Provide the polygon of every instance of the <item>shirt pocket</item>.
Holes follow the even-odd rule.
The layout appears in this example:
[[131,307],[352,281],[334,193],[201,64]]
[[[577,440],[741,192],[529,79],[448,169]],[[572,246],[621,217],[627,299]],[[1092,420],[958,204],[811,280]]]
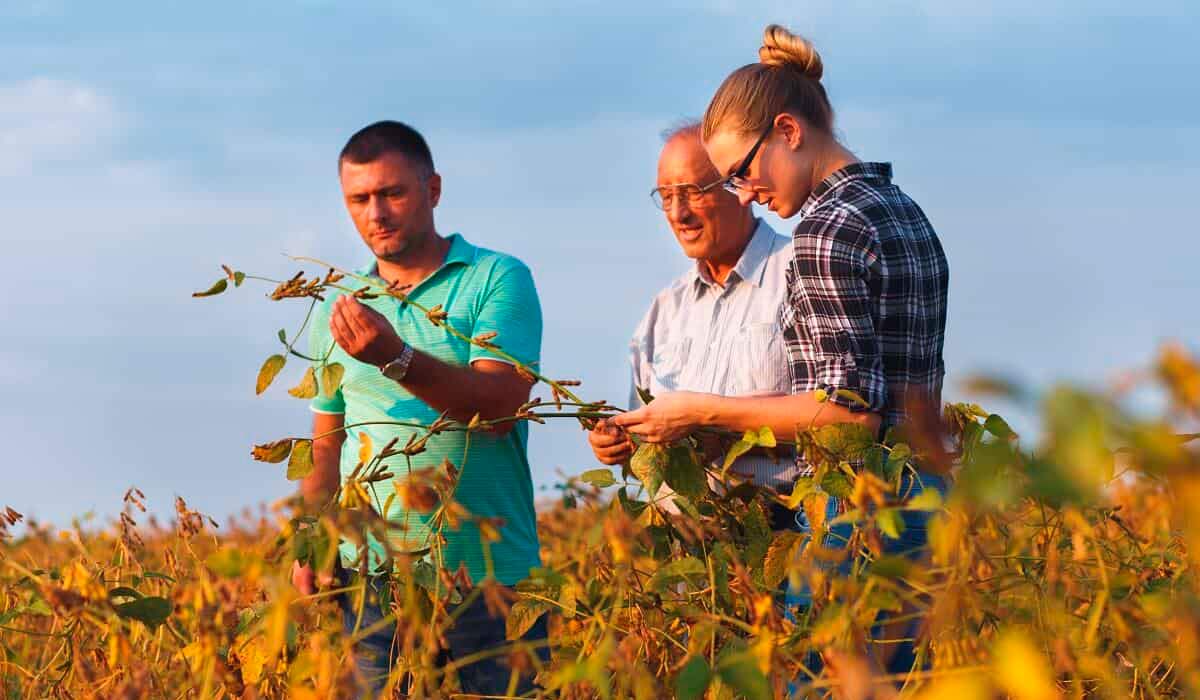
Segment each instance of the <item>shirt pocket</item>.
[[685,337],[673,342],[660,345],[656,347],[650,362],[651,386],[651,393],[654,394],[684,389],[682,378],[687,362],[691,347],[691,338]]
[[782,334],[777,323],[752,323],[742,327],[736,335],[729,354],[731,387],[735,395],[780,395],[789,393],[790,381],[788,371],[788,358]]

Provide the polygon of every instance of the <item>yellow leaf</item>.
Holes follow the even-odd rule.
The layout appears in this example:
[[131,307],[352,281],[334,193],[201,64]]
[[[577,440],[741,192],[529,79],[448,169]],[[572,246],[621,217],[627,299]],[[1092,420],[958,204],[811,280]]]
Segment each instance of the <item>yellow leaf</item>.
[[936,679],[917,696],[917,700],[989,700],[992,696],[987,687],[986,682],[978,675],[955,675]]
[[310,399],[316,397],[317,393],[317,385],[313,368],[308,367],[299,384],[288,391],[289,394],[297,398],[306,399]]
[[764,426],[759,429],[756,438],[756,444],[760,446],[769,448],[777,446],[777,442],[772,430],[769,426]]
[[312,471],[314,467],[312,455],[312,440],[301,439],[295,441],[290,455],[287,472],[287,480],[299,480],[308,476]]
[[252,451],[252,457],[257,461],[262,461],[270,463],[278,463],[288,458],[292,448],[293,439],[289,438],[282,440],[253,446]]
[[322,395],[326,398],[332,398],[339,388],[340,388],[344,373],[344,367],[339,363],[330,363],[322,366],[321,373],[320,387]]
[[369,435],[361,431],[358,435],[360,446],[358,457],[360,463],[369,463],[374,455],[373,445]]
[[262,366],[258,374],[256,384],[256,395],[261,395],[270,385],[278,374],[286,364],[286,357],[282,355],[276,354],[268,357]]
[[1027,636],[1019,631],[1012,630],[1003,634],[993,649],[993,671],[997,684],[1016,700],[1053,700],[1059,697],[1048,661]]

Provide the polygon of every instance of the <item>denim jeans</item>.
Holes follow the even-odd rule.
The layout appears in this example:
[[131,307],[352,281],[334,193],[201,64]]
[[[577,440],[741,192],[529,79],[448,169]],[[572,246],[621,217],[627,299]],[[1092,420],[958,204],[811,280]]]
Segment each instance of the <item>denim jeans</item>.
[[[924,556],[927,545],[927,525],[934,512],[905,510],[900,513],[905,527],[899,539],[883,536],[883,554],[898,555],[916,560]],[[907,498],[915,496],[926,489],[933,488],[945,495],[948,485],[943,477],[923,472],[906,472],[901,479],[900,493]],[[915,664],[915,645],[911,640],[892,644],[894,653],[886,668],[887,673],[908,673]],[[853,531],[853,524],[841,523],[829,528],[822,545],[828,549],[840,549],[845,547]],[[785,603],[789,616],[794,608],[806,608],[812,605],[812,595],[805,581],[798,588],[788,588]],[[796,512],[796,529],[811,536],[811,526],[802,508]],[[907,622],[899,636],[909,639],[915,637],[921,622],[919,618]],[[880,614],[872,631],[872,636],[880,637],[892,614],[885,612]],[[829,498],[826,510],[826,523],[839,515],[837,499]],[[849,574],[853,561],[851,556],[837,566],[836,570],[843,574]]]
[[[439,651],[438,663],[444,665],[478,652],[507,645],[506,636],[506,620],[502,617],[491,617],[482,596],[478,596],[461,610],[459,606],[450,607],[450,612],[459,614],[453,627],[444,632],[449,648]],[[366,687],[361,698],[376,698],[385,685],[392,663],[395,625],[389,624],[370,633],[355,644],[355,663]],[[459,682],[463,693],[482,695],[504,695],[507,691],[511,673],[506,661],[506,653],[485,658],[458,669]],[[353,594],[338,595],[346,635],[372,627],[386,616],[377,599],[365,601],[360,621]],[[542,616],[521,638],[526,641],[539,641],[548,638],[546,616]],[[518,680],[516,694],[526,693],[533,689],[532,676],[523,676]],[[384,577],[371,577],[367,585],[378,595]],[[545,645],[532,650],[544,663],[549,661],[549,650]]]

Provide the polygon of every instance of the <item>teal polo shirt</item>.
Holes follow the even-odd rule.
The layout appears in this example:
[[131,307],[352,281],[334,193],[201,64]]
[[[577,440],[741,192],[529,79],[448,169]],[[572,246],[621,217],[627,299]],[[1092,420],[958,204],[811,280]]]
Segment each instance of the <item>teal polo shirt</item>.
[[[501,541],[490,544],[496,579],[508,586],[526,577],[531,567],[541,566],[530,467],[527,455],[528,426],[523,421],[503,436],[487,433],[445,432],[431,438],[424,453],[408,458],[400,454],[386,460],[391,472],[400,480],[411,469],[440,468],[448,458],[461,472],[455,499],[475,515],[504,518]],[[450,248],[441,267],[407,294],[412,300],[429,309],[440,304],[453,328],[469,337],[496,331],[493,343],[526,364],[535,365],[540,359],[542,317],[537,293],[529,268],[512,256],[473,246],[456,233],[450,237]],[[377,367],[354,360],[333,342],[329,324],[334,294],[316,307],[310,325],[310,355],[319,358],[332,346],[330,361],[340,363],[346,368],[340,389],[328,399],[321,392],[311,403],[312,411],[344,415],[345,425],[368,421],[402,421],[431,424],[440,413],[382,374]],[[402,339],[418,350],[451,365],[466,366],[478,359],[504,360],[490,350],[470,345],[429,322],[423,312],[394,297],[382,296],[362,302],[389,318]],[[475,582],[483,580],[486,570],[479,530],[473,523],[464,523],[456,530],[444,529],[443,565],[453,571],[463,562]],[[340,469],[343,479],[356,468],[362,433],[368,436],[376,452],[396,437],[400,447],[421,430],[385,425],[371,425],[349,429],[341,452]],[[405,510],[395,497],[385,517],[397,526],[389,536],[398,548],[411,551],[429,546],[428,514]],[[390,480],[374,484],[373,505],[379,510],[396,487]],[[341,542],[342,560],[350,566],[357,558],[353,543]],[[364,276],[378,277],[375,263],[357,271]],[[373,541],[372,549],[378,556],[383,550]]]

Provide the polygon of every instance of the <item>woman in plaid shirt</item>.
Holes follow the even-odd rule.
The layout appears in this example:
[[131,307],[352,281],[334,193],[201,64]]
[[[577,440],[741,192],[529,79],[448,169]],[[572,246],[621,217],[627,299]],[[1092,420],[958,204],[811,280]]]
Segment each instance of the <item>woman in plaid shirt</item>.
[[[862,162],[833,136],[833,112],[822,82],[823,64],[813,45],[776,24],[766,28],[758,62],[738,68],[721,85],[704,115],[702,142],[726,187],[746,204],[753,200],[785,218],[800,215],[792,238],[793,256],[787,271],[787,294],[780,321],[790,360],[791,395],[775,397],[724,397],[684,391],[661,395],[645,407],[616,417],[613,422],[649,441],[674,441],[705,425],[740,431],[769,426],[780,437],[792,436],[798,427],[858,421],[883,435],[888,428],[903,422],[912,406],[940,406],[949,270],[940,241],[921,209],[891,181],[891,164]],[[925,545],[924,514],[906,512],[906,530],[902,538],[884,543],[895,551],[912,551]],[[903,672],[911,668],[911,650],[900,650],[890,666]],[[945,485],[937,475],[909,475],[916,487]],[[860,403],[838,390],[845,388],[864,401]]]

